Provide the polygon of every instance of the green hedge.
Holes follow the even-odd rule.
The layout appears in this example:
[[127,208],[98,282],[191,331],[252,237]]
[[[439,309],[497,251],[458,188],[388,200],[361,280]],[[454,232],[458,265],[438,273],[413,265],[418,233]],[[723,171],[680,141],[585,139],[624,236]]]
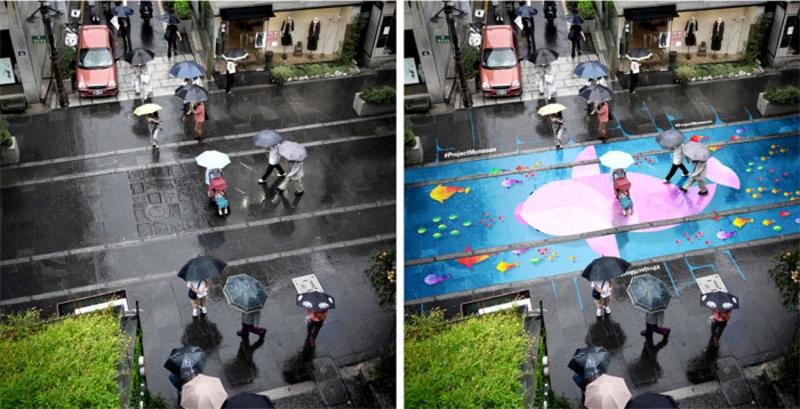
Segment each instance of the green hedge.
[[125,341],[120,330],[119,317],[111,312],[101,312],[67,318],[49,323],[41,323],[38,312],[32,311],[4,317],[0,326],[0,409],[31,408],[119,408],[118,364],[124,357]]
[[192,12],[190,4],[187,0],[176,0],[174,3],[175,9],[175,13],[179,19],[184,20],[189,20],[192,16]]
[[410,120],[406,118],[404,122],[404,143],[405,147],[409,148],[413,148],[416,143],[416,136],[412,128],[413,124]]
[[[780,293],[783,304],[788,308],[796,311],[800,310],[800,246],[793,249],[782,252],[775,257],[777,263],[770,269],[769,274]],[[797,375],[800,371],[800,322],[798,322],[792,343],[784,355],[779,368],[778,386],[786,393],[791,394],[795,401],[800,401],[800,379]]]
[[522,408],[525,402],[521,384],[523,363],[529,359],[529,339],[523,327],[523,319],[514,311],[471,317],[456,323],[445,323],[441,310],[433,310],[427,314],[411,317],[405,325],[405,398],[406,408]]
[[352,68],[350,64],[328,63],[316,63],[312,64],[279,64],[272,68],[271,73],[271,81],[281,85],[289,79],[306,76],[311,77],[326,77],[333,76],[337,70],[348,74]]
[[595,19],[596,15],[596,11],[594,7],[593,1],[589,0],[578,0],[578,6],[580,17],[585,20],[591,20]]
[[674,75],[679,82],[688,82],[691,78],[714,77],[726,77],[731,74],[735,75],[742,71],[749,73],[753,72],[757,66],[756,64],[750,64],[743,62],[734,62],[730,63],[724,63],[697,65],[693,64],[682,64],[676,67],[674,71]]
[[384,308],[390,309],[395,307],[396,281],[396,255],[394,250],[380,251],[370,259],[372,263],[365,271],[365,274],[370,281],[378,296],[380,305]]
[[462,62],[464,66],[466,75],[468,79],[472,79],[476,78],[479,74],[480,64],[480,52],[477,48],[470,46],[465,46],[462,51]]
[[361,99],[368,103],[380,105],[391,105],[395,104],[396,98],[396,92],[393,86],[386,85],[379,87],[371,87],[363,90],[360,95]]
[[796,86],[787,86],[783,87],[769,89],[764,96],[768,102],[781,105],[796,105],[800,104],[800,87]]
[[63,81],[71,81],[75,73],[76,59],[76,53],[74,48],[63,46],[58,50],[59,67],[61,71]]
[[0,112],[0,147],[6,148],[11,147],[13,143],[12,139],[12,135],[8,129],[8,124]]

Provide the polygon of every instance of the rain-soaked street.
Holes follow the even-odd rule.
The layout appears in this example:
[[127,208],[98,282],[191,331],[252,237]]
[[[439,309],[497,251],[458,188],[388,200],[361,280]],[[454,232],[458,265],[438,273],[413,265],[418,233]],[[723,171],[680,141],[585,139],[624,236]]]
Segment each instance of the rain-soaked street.
[[[132,114],[139,101],[114,102],[9,118],[11,132],[18,138],[22,158],[20,164],[2,168],[2,249],[0,306],[9,311],[36,306],[51,315],[59,302],[121,289],[126,290],[130,305],[138,300],[143,311],[144,340],[150,391],[173,400],[176,394],[162,366],[171,349],[186,343],[203,347],[210,355],[204,372],[221,378],[230,395],[240,391],[261,392],[289,384],[282,373],[298,354],[306,336],[305,311],[295,306],[294,278],[314,273],[324,291],[335,296],[337,302],[318,338],[315,357],[330,357],[340,367],[377,357],[392,335],[394,316],[382,310],[363,272],[374,253],[395,247],[395,115],[357,117],[351,107],[352,95],[367,86],[394,82],[394,71],[378,71],[341,79],[293,84],[281,88],[260,86],[237,89],[233,95],[212,91],[208,105],[207,138],[200,144],[192,138],[191,124],[181,122],[182,103],[175,97],[154,97],[153,102],[162,106],[160,151],[152,151],[145,122]],[[275,172],[264,185],[257,183],[267,164],[265,150],[252,145],[253,133],[268,128],[306,146],[304,196],[278,195]],[[221,290],[227,276],[247,272],[265,285],[268,295],[261,322],[268,331],[264,344],[244,342],[235,332],[240,328],[240,313],[229,306]],[[229,263],[223,274],[211,281],[207,318],[193,319],[185,282],[175,274],[189,258],[209,254]],[[208,149],[228,154],[233,162],[224,169],[231,211],[228,217],[217,217],[208,204],[202,170],[193,158]]]

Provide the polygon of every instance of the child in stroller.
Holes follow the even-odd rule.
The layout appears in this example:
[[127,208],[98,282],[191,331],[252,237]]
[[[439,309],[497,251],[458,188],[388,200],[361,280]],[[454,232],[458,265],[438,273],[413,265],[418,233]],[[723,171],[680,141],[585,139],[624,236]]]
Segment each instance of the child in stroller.
[[612,178],[614,190],[621,207],[624,216],[630,216],[633,212],[633,203],[630,194],[630,190],[631,184],[627,178],[626,173],[624,169],[614,169],[612,172]]
[[229,215],[229,203],[226,197],[225,191],[227,188],[227,182],[222,177],[222,173],[220,169],[211,169],[209,172],[209,182],[208,195],[210,204],[216,208],[219,216]]

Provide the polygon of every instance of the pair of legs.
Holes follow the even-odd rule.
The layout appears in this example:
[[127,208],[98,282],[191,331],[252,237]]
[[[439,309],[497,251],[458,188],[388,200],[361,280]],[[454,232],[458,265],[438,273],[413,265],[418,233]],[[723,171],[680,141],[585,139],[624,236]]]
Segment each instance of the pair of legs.
[[688,170],[684,165],[683,163],[677,165],[673,164],[670,169],[670,170],[664,180],[663,179],[664,183],[669,183],[670,180],[677,170],[680,169],[682,170],[682,174],[684,177],[689,175],[689,171]]
[[242,327],[240,331],[237,331],[236,335],[243,337],[249,336],[250,332],[251,333],[258,335],[260,339],[263,339],[267,331],[265,328],[252,324],[248,324],[242,323]]
[[225,89],[226,93],[231,93],[232,88],[235,82],[235,74],[233,73],[226,73],[226,87]]
[[290,180],[289,178],[285,179],[279,184],[278,189],[281,193],[285,192],[290,181],[294,184],[295,191],[295,195],[298,196],[302,195],[304,192],[304,188],[302,184],[302,179],[294,179]]
[[566,136],[564,127],[560,127],[556,132],[555,130],[555,138],[556,146],[559,150],[560,149],[565,145],[567,144],[568,140]]
[[711,344],[715,347],[719,347],[719,341],[724,330],[727,324],[727,321],[720,321],[712,320],[711,331]]
[[203,125],[204,121],[199,121],[195,120],[195,124],[194,128],[195,138],[199,140],[203,139],[205,135],[204,134]]
[[307,334],[306,343],[309,347],[314,348],[315,346],[315,340],[319,333],[323,325],[324,321],[309,321],[307,325]]
[[153,149],[159,149],[158,142],[158,137],[160,132],[160,128],[158,127],[153,127],[151,126],[150,132],[151,136],[151,140]]
[[274,168],[278,170],[278,176],[280,177],[284,176],[286,172],[283,169],[280,165],[281,164],[277,164],[275,165],[269,164],[265,172],[258,182],[261,184],[266,183],[267,179],[272,172]]
[[168,53],[167,51],[168,58],[172,58],[173,55],[177,56],[177,43],[176,39],[171,41],[167,41],[168,43]]
[[579,57],[581,54],[581,49],[580,40],[575,40],[577,41],[571,41],[572,45],[571,52],[571,57],[574,59],[576,56],[576,50]]
[[197,317],[201,312],[203,315],[207,314],[207,310],[205,306],[206,301],[207,297],[201,297],[203,298],[199,298],[192,300],[191,299],[191,303],[193,308],[193,317]]
[[598,132],[600,137],[603,142],[607,139],[607,121],[598,121]]
[[635,89],[638,84],[639,78],[639,74],[635,74],[631,73],[630,76],[629,92],[631,93],[635,93]]
[[660,326],[656,324],[652,324],[646,323],[646,329],[639,334],[647,338],[651,338],[654,332],[666,337],[668,336],[671,330],[668,328]]
[[684,185],[679,188],[684,192],[687,192],[689,187],[696,181],[699,187],[699,195],[707,195],[708,193],[704,177],[690,177]]
[[610,310],[609,305],[611,299],[610,295],[609,297],[602,298],[598,300],[595,300],[595,302],[597,309],[596,315],[599,317],[603,316],[605,314],[610,314]]

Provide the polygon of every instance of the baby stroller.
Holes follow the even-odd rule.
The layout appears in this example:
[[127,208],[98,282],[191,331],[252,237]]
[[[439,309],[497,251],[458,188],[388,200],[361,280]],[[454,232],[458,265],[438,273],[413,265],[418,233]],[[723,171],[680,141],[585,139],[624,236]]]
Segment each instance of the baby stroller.
[[623,211],[623,215],[628,216],[633,213],[633,203],[630,197],[630,192],[631,184],[627,177],[626,173],[624,169],[619,168],[612,171],[612,178],[615,194]]
[[209,188],[208,190],[209,204],[216,208],[217,214],[220,216],[225,216],[229,214],[229,202],[226,197],[225,191],[227,188],[227,182],[223,179],[221,170],[217,169],[214,169],[209,172]]

